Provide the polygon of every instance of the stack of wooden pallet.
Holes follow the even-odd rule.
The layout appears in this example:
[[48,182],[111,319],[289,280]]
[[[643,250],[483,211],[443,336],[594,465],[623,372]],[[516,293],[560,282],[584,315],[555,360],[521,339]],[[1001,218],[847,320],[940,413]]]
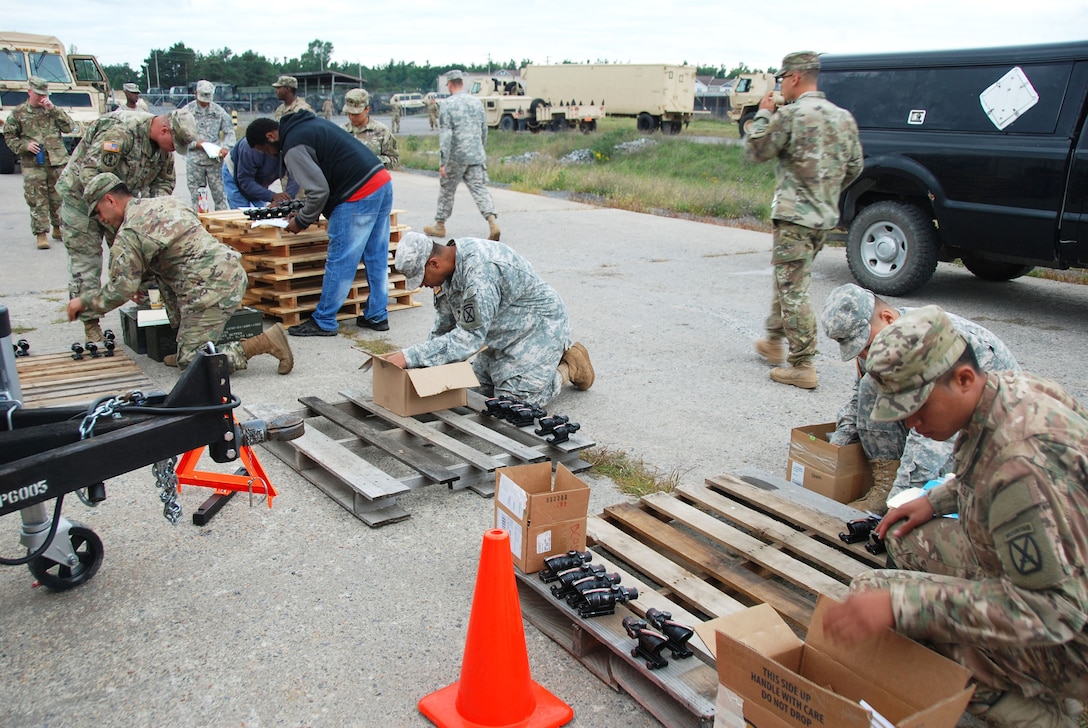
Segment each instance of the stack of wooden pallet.
[[[255,308],[282,321],[286,325],[298,324],[316,308],[320,296],[328,244],[327,221],[322,219],[297,236],[272,225],[255,225],[240,209],[202,214],[200,218],[206,229],[223,243],[241,252],[250,282],[242,305]],[[390,218],[389,298],[389,312],[421,305],[411,297],[419,289],[407,290],[406,279],[393,268],[393,254],[401,238],[410,228],[397,222],[400,210],[393,210]],[[337,315],[337,319],[350,319],[363,314],[368,294],[364,264],[360,263],[357,274],[346,300]]]
[[158,389],[121,347],[117,347],[112,356],[93,357],[85,353],[83,359],[74,361],[70,351],[41,353],[32,351],[30,356],[17,358],[16,364],[24,407],[32,408],[78,405],[92,402],[102,396],[122,394],[130,390],[152,391]]

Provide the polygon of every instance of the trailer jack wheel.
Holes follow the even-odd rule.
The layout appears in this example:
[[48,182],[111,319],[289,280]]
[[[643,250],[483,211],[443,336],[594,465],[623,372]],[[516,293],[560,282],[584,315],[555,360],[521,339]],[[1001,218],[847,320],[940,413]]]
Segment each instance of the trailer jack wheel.
[[54,591],[65,591],[76,587],[90,580],[96,573],[101,565],[103,557],[103,543],[95,532],[81,524],[73,522],[68,534],[74,563],[62,564],[45,557],[36,558],[28,563],[29,570],[42,585]]

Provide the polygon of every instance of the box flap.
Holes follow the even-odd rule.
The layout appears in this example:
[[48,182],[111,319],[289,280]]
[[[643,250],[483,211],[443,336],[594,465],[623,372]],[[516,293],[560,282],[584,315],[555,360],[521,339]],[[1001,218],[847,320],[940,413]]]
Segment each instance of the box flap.
[[405,370],[417,394],[421,397],[431,396],[451,390],[478,386],[479,382],[474,373],[471,364],[466,361],[434,367],[412,368]]
[[713,619],[695,626],[694,629],[716,658],[717,642],[715,634],[720,631],[735,640],[748,645],[761,654],[771,657],[787,653],[800,647],[804,644],[793,632],[773,607],[766,604],[759,605]]

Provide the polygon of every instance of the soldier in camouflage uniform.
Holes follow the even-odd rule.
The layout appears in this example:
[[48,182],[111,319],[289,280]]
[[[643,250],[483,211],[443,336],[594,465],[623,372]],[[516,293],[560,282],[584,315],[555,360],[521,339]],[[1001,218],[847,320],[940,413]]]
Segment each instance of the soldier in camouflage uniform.
[[343,128],[370,149],[383,163],[387,169],[396,169],[399,165],[399,153],[396,139],[387,127],[370,116],[369,93],[364,89],[353,89],[346,93],[343,109],[349,120]]
[[150,113],[150,109],[146,101],[140,97],[140,91],[138,86],[134,83],[124,83],[122,89],[126,99],[126,103],[122,110],[137,111],[146,113]]
[[[206,187],[217,211],[229,209],[223,184],[222,175],[223,160],[237,141],[231,116],[223,107],[213,101],[214,86],[206,80],[200,80],[196,87],[196,99],[184,107],[195,119],[198,136],[185,150],[178,150],[186,154],[186,165],[187,183],[193,208],[198,210],[199,188]],[[215,157],[209,157],[203,147],[206,142],[220,146]]]
[[[136,112],[118,111],[102,116],[90,125],[61,175],[56,188],[61,197],[60,217],[63,222],[62,233],[69,257],[69,296],[77,298],[85,291],[95,291],[101,286],[102,244],[103,236],[111,243],[115,232],[90,217],[84,198],[84,186],[101,172],[113,172],[135,194],[141,197],[171,196],[175,185],[174,148],[184,148],[196,138],[196,125],[191,113],[176,109],[168,114],[153,116]],[[82,316],[88,341],[102,341],[97,314],[89,312]]]
[[[932,441],[907,428],[901,421],[873,422],[870,415],[877,392],[873,379],[864,370],[870,344],[878,333],[913,308],[894,308],[872,293],[854,284],[846,284],[835,289],[828,295],[821,317],[826,336],[839,343],[843,362],[855,358],[859,375],[855,383],[851,399],[839,410],[836,431],[829,437],[830,443],[842,446],[860,441],[872,468],[875,483],[867,494],[849,505],[881,515],[887,511],[886,501],[909,487],[922,487],[929,481],[950,472],[953,440]],[[947,314],[957,331],[970,345],[981,371],[1019,371],[1019,365],[1009,349],[996,335],[980,325],[952,314]]]
[[[1023,372],[983,373],[978,370],[972,351],[946,314],[934,305],[906,313],[876,336],[866,365],[879,390],[872,415],[876,421],[901,421],[932,440],[944,440],[958,432],[954,454],[954,479],[888,512],[876,530],[900,570],[875,570],[855,577],[848,600],[829,611],[823,624],[830,637],[845,643],[859,643],[890,627],[965,665],[977,687],[969,710],[995,726],[1074,726],[1065,701],[1088,696],[1088,449],[1088,410],[1053,382]],[[939,518],[954,513],[959,519]]]
[[[28,90],[28,100],[14,108],[3,126],[4,140],[10,150],[18,156],[23,174],[24,196],[31,213],[31,229],[39,249],[49,249],[48,234],[52,223],[52,238],[58,240],[62,237],[59,213],[61,200],[55,189],[58,178],[69,158],[62,134],[74,130],[74,122],[65,111],[54,106],[50,100],[47,82],[38,76],[30,76]],[[43,161],[40,165],[36,157],[41,152]]]
[[402,107],[399,100],[394,100],[391,106],[391,124],[393,133],[399,133],[400,129],[400,123],[402,115]]
[[[104,224],[118,230],[111,252],[109,281],[98,291],[85,291],[68,303],[69,321],[88,310],[102,316],[137,295],[145,278],[156,280],[172,325],[178,328],[177,354],[166,357],[167,365],[186,368],[196,356],[197,349],[207,342],[217,343],[228,320],[240,306],[248,278],[241,264],[241,254],[223,244],[204,229],[194,211],[173,197],[135,199],[117,176],[105,172],[92,179],[85,188],[86,208]],[[231,372],[247,368],[249,358],[266,352],[279,358],[279,374],[290,373],[294,358],[281,323],[258,336],[217,346],[217,351],[225,354]]]
[[486,156],[485,147],[488,129],[485,112],[481,101],[463,91],[463,74],[459,69],[447,72],[447,83],[451,96],[440,105],[439,119],[440,151],[440,190],[434,227],[426,226],[423,232],[433,237],[446,238],[445,223],[452,212],[454,196],[459,183],[464,180],[480,212],[489,224],[489,239],[497,241],[500,237],[493,201],[487,186]]
[[303,110],[314,111],[304,98],[297,95],[298,82],[294,76],[282,75],[272,85],[276,90],[276,95],[282,101],[274,112],[273,118],[280,121],[283,116]]
[[485,395],[511,395],[543,408],[557,393],[562,383],[570,383],[580,390],[590,389],[595,376],[586,348],[580,343],[571,343],[569,318],[560,295],[534,272],[531,264],[503,243],[463,237],[443,246],[418,233],[408,233],[396,248],[395,267],[406,276],[408,290],[424,285],[435,289],[435,321],[429,340],[391,355],[388,360],[398,366],[410,368],[432,366],[467,360],[476,353],[472,366]]
[[429,126],[430,130],[435,130],[438,128],[439,106],[438,98],[428,95],[426,102]]
[[[812,390],[819,384],[813,360],[817,350],[817,326],[809,301],[811,263],[824,243],[827,230],[835,228],[839,220],[838,202],[842,189],[862,172],[862,153],[855,120],[850,113],[829,102],[817,88],[820,60],[815,52],[797,52],[784,57],[780,74],[782,95],[787,105],[777,110],[772,92],[762,99],[751,129],[744,141],[747,158],[755,163],[776,159],[776,191],[772,202],[774,287],[771,312],[765,324],[768,337],[757,342],[756,351],[776,367],[769,374],[774,381]],[[788,342],[788,358],[783,348],[783,336]],[[789,367],[781,366],[788,359]]]

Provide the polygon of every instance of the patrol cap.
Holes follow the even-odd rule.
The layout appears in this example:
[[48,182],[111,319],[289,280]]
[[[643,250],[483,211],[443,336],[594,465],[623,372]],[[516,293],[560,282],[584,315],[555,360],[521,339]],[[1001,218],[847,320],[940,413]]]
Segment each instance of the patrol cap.
[[196,97],[198,101],[204,102],[208,102],[212,101],[214,91],[214,87],[212,83],[206,80],[199,80],[196,85]]
[[420,287],[424,276],[425,267],[433,248],[433,242],[428,236],[417,232],[407,232],[399,243],[395,255],[395,268],[406,277],[406,290],[413,290]]
[[280,75],[277,80],[277,81],[272,84],[273,87],[287,87],[297,89],[298,87],[298,83],[297,78],[287,75]]
[[345,114],[357,114],[363,112],[369,105],[369,93],[364,89],[359,88],[348,91],[345,95],[343,110]]
[[94,218],[96,205],[107,192],[109,192],[122,183],[121,179],[114,174],[109,172],[97,174],[84,188],[83,198],[88,210],[88,217]]
[[125,92],[131,93],[135,93],[139,94],[140,90],[138,86],[134,83],[124,83],[121,89]]
[[190,111],[182,109],[170,111],[169,120],[172,134],[174,141],[175,148],[180,150],[186,148],[198,138],[198,134],[195,119]]
[[873,421],[900,421],[918,411],[927,400],[937,379],[952,368],[967,347],[965,339],[956,331],[950,318],[940,307],[932,305],[906,312],[879,333],[871,345],[865,367],[879,390],[871,414]]
[[456,69],[452,69],[446,73],[447,81],[458,80],[462,80],[464,75],[462,70]]
[[33,75],[29,77],[28,82],[29,88],[41,95],[49,95],[49,91],[47,81],[41,77]]
[[821,315],[821,319],[826,336],[839,344],[842,360],[847,361],[858,357],[868,344],[871,333],[871,322],[875,306],[875,297],[873,293],[852,283],[842,285],[831,291],[827,298]]
[[819,54],[813,51],[802,51],[788,54],[783,59],[781,67],[779,71],[779,75],[789,72],[798,71],[819,71],[821,66],[820,63]]

